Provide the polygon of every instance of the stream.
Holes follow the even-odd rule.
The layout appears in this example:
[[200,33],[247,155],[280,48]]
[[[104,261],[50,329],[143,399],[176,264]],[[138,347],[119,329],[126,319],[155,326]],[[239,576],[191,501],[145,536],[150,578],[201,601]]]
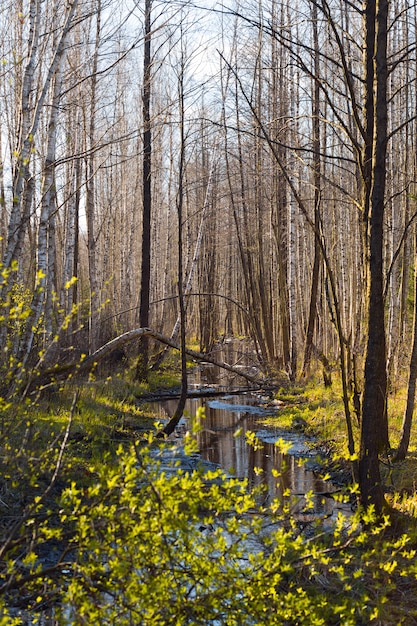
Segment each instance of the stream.
[[[219,374],[218,368],[207,363],[197,371],[189,388],[201,390],[201,397],[188,399],[183,416],[175,431],[169,440],[172,445],[163,451],[162,465],[165,471],[175,471],[174,464],[179,461],[183,469],[190,469],[190,459],[183,455],[181,441],[185,433],[192,430],[195,420],[200,419],[196,436],[199,450],[199,461],[210,467],[221,467],[229,474],[240,479],[248,479],[250,486],[265,485],[265,500],[291,498],[291,510],[294,517],[300,521],[335,519],[339,511],[350,514],[349,505],[338,502],[331,495],[339,488],[319,475],[320,463],[314,441],[302,432],[285,430],[279,427],[279,409],[259,392],[247,392],[243,386],[240,392],[236,389],[237,380],[229,381],[233,388],[233,395],[227,393],[224,383],[224,372]],[[160,421],[165,422],[175,413],[177,399],[157,401],[152,406]],[[250,431],[255,433],[261,445],[255,447],[247,443],[247,435]],[[276,416],[276,426],[263,425],[262,419],[269,416]],[[307,493],[313,494],[313,508],[305,509],[305,497]],[[290,447],[284,455],[275,443],[281,439]],[[224,389],[224,395],[214,397],[204,397],[204,390],[208,393]],[[196,417],[200,408],[204,408],[204,417]]]
[[[331,494],[338,491],[338,486],[320,477],[320,460],[317,454],[316,442],[300,431],[282,429],[279,424],[280,405],[260,391],[249,390],[240,377],[231,376],[210,363],[203,363],[194,371],[189,383],[190,397],[187,401],[183,416],[175,431],[168,440],[169,444],[155,450],[165,474],[177,472],[179,467],[188,471],[202,465],[208,469],[221,468],[229,475],[248,480],[250,486],[262,485],[262,504],[266,504],[276,498],[282,502],[290,503],[291,516],[304,528],[309,527],[309,523],[318,521],[324,526],[332,525],[339,511],[348,517],[351,513],[350,506],[334,499]],[[177,408],[178,398],[148,400],[160,421],[167,422]],[[191,456],[184,454],[183,441],[185,433],[192,430],[197,419],[199,421],[196,435],[199,453]],[[38,623],[47,625],[56,623],[53,617],[54,608],[40,615]],[[247,433],[255,433],[259,444],[255,447],[247,444]],[[240,358],[242,367],[254,369],[249,357]],[[274,426],[264,425],[263,420],[271,415],[276,417]],[[275,443],[280,440],[286,442],[288,450],[284,454]],[[306,493],[312,494],[313,507],[306,507]],[[248,541],[247,551],[260,549],[257,545]],[[229,346],[229,362],[237,362]],[[30,615],[26,614],[28,624],[34,623]],[[71,608],[68,606],[68,615],[71,620]],[[218,359],[224,358],[224,352]]]

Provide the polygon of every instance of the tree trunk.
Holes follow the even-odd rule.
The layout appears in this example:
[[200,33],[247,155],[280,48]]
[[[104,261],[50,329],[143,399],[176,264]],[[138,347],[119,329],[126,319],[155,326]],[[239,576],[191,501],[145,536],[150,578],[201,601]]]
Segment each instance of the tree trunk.
[[[410,359],[406,407],[403,419],[400,442],[394,457],[394,461],[401,461],[406,457],[410,440],[412,420],[414,410],[417,375],[417,249],[415,248],[415,259],[414,266],[415,270],[414,285],[414,317],[413,330],[412,351]],[[415,247],[417,246],[417,237],[415,237]]]
[[20,259],[22,247],[30,213],[32,191],[27,183],[30,177],[29,166],[33,136],[37,129],[32,121],[33,111],[31,100],[35,92],[34,79],[39,42],[39,30],[41,19],[41,12],[36,0],[31,0],[28,13],[29,17],[28,49],[29,53],[23,76],[18,115],[19,115],[17,144],[15,146],[15,162],[13,166],[13,196],[11,213],[9,220],[7,244],[3,260],[3,265],[6,269],[11,266],[12,261]]
[[[54,69],[53,93],[51,102],[47,138],[46,154],[43,171],[43,192],[37,241],[36,278],[34,293],[31,304],[31,313],[26,323],[26,329],[20,345],[19,360],[23,369],[31,352],[35,334],[41,315],[45,313],[44,328],[50,327],[50,336],[44,336],[44,348],[47,348],[52,335],[51,323],[52,319],[52,300],[55,287],[55,221],[54,217],[55,205],[55,166],[58,118],[61,95],[63,66],[66,54],[66,42],[69,29],[76,6],[76,1],[68,11],[63,32],[57,40],[53,65]],[[45,308],[45,302],[49,303],[49,310]]]
[[184,52],[182,49],[181,62],[181,66],[178,86],[179,90],[180,135],[180,152],[177,196],[176,201],[177,209],[178,231],[177,257],[178,267],[178,294],[180,317],[180,344],[181,366],[181,393],[179,401],[174,414],[162,431],[164,435],[168,435],[172,433],[182,417],[187,397],[187,390],[188,383],[187,374],[186,351],[186,313],[184,297],[183,274],[183,220],[184,186],[185,148],[185,126],[184,75],[185,63]]
[[89,353],[94,352],[97,347],[98,337],[98,326],[97,322],[98,318],[100,305],[99,293],[98,274],[97,243],[95,230],[96,196],[96,180],[94,148],[96,129],[97,80],[98,58],[101,33],[101,0],[98,0],[96,19],[96,35],[95,47],[92,66],[91,85],[90,116],[88,132],[89,145],[91,152],[88,157],[86,167],[86,211],[87,233],[88,264],[90,308],[89,317],[89,344],[88,349]]
[[[145,30],[142,98],[143,126],[143,185],[142,224],[141,281],[139,323],[141,327],[147,327],[149,323],[149,314],[151,267],[151,218],[152,196],[151,176],[152,148],[151,117],[150,113],[151,99],[151,18],[152,0],[145,0]],[[149,339],[144,336],[139,343],[139,352],[136,370],[136,379],[140,381],[146,381],[148,376],[149,350]]]
[[[313,2],[312,13],[313,43],[315,52],[314,59],[314,76],[313,121],[313,173],[314,195],[314,222],[316,233],[321,233],[320,205],[321,185],[321,160],[320,151],[321,147],[320,136],[320,84],[319,79],[320,61],[317,22],[317,7]],[[309,373],[313,344],[315,326],[317,314],[317,307],[318,293],[321,259],[321,255],[318,237],[314,237],[314,257],[311,284],[309,310],[304,352],[302,376],[307,377]]]
[[366,77],[368,81],[373,81],[375,97],[375,102],[367,103],[374,108],[374,130],[372,160],[372,181],[370,215],[369,266],[370,285],[368,299],[368,325],[362,412],[361,445],[359,467],[359,481],[361,501],[364,506],[374,505],[377,514],[382,513],[384,498],[380,475],[378,454],[389,447],[386,402],[387,385],[385,325],[383,287],[383,250],[387,133],[387,34],[388,0],[368,0],[366,7],[366,17],[371,31],[375,22],[375,49],[372,75]]
[[[44,389],[50,384],[56,384],[57,381],[76,374],[81,374],[91,370],[103,359],[108,356],[115,350],[122,348],[123,346],[144,336],[151,337],[157,341],[177,350],[181,350],[181,346],[166,336],[149,328],[137,328],[118,336],[99,348],[92,354],[87,356],[84,360],[66,364],[61,366],[58,364],[54,367],[44,370],[36,369],[32,371],[28,379],[24,395],[26,395],[34,389],[39,389],[40,385]],[[185,354],[198,361],[207,362],[244,379],[262,389],[264,380],[257,376],[248,374],[244,369],[232,366],[227,363],[218,361],[210,356],[187,348],[185,348]]]

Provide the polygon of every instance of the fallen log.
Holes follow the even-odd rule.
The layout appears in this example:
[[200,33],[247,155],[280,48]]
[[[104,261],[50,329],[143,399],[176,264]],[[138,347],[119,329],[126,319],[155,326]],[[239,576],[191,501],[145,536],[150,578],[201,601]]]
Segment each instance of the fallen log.
[[[179,344],[162,334],[149,328],[138,328],[126,332],[116,337],[105,344],[90,355],[85,357],[79,361],[63,365],[58,365],[45,371],[39,370],[33,374],[26,389],[33,388],[34,383],[43,387],[62,379],[67,378],[75,374],[86,372],[92,369],[104,358],[111,354],[114,350],[119,349],[124,345],[140,337],[147,336],[175,349],[180,350]],[[202,353],[186,348],[186,354],[197,361],[204,361],[223,369],[243,378],[249,382],[261,388],[264,381],[257,376],[250,375],[239,367],[235,367],[224,362],[218,361],[207,354]]]
[[[241,386],[236,388],[229,389],[228,387],[220,388],[204,387],[200,389],[190,390],[187,391],[187,399],[200,399],[221,397],[226,395],[231,396],[259,392],[259,385],[255,387],[245,387]],[[176,400],[180,398],[181,392],[176,389],[152,393],[151,391],[141,395],[140,399],[149,403],[158,402],[162,402],[172,400]],[[264,386],[262,386],[262,391],[266,390]],[[274,391],[277,388],[273,387]]]
[[[135,339],[142,336],[149,336],[156,340],[177,350],[180,350],[180,345],[168,337],[160,333],[149,328],[138,328],[127,332],[115,338],[104,345],[95,352],[84,359],[80,366],[81,369],[91,367],[114,350]],[[240,368],[236,368],[224,362],[220,362],[208,355],[190,349],[186,349],[186,354],[198,361],[205,361],[242,377],[254,384],[261,386],[258,376],[253,376],[245,372]]]

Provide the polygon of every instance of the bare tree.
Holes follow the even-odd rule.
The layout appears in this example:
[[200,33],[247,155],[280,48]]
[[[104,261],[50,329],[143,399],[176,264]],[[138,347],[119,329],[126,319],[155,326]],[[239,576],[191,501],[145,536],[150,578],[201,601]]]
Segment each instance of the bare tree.
[[[152,0],[145,0],[145,27],[143,74],[142,101],[143,121],[143,182],[142,228],[141,277],[139,320],[140,327],[147,327],[149,322],[150,283],[151,279],[151,223],[152,189],[151,170],[152,154],[151,103],[152,66],[151,49],[151,39],[152,35],[151,20]],[[143,337],[140,342],[139,355],[136,370],[136,380],[147,380],[149,353],[149,343],[147,337]]]

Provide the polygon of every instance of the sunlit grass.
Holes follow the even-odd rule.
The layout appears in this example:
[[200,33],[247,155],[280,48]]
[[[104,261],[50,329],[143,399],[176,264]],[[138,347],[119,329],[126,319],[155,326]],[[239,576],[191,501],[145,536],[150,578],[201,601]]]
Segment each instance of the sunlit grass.
[[[283,403],[277,408],[277,415],[266,419],[264,423],[285,428],[298,427],[300,423],[306,422],[305,431],[309,434],[314,435],[317,439],[330,445],[336,455],[343,457],[347,455],[346,421],[342,397],[342,389],[340,383],[336,377],[332,387],[326,387],[318,381],[312,381],[303,387],[299,386],[292,388],[279,390],[275,398]],[[352,408],[352,421],[356,443],[359,444],[359,427]]]
[[[21,463],[13,458],[13,475],[7,476],[3,473],[0,483],[0,506],[3,499],[9,508],[7,513],[19,511],[28,499],[45,490],[51,473],[66,426],[72,420],[65,462],[55,496],[72,491],[68,488],[75,480],[74,501],[85,513],[81,517],[72,504],[69,510],[74,524],[84,520],[86,532],[91,529],[91,518],[99,520],[94,528],[93,539],[97,537],[96,528],[109,532],[109,540],[103,544],[105,559],[114,547],[118,557],[130,546],[132,555],[143,548],[143,537],[150,538],[150,550],[147,554],[147,564],[153,557],[155,543],[160,535],[148,532],[148,523],[162,510],[170,524],[182,519],[182,513],[196,510],[195,497],[200,495],[205,506],[207,501],[207,484],[199,495],[189,477],[178,478],[193,489],[174,486],[173,498],[167,502],[165,494],[163,507],[146,508],[143,518],[146,531],[138,542],[136,532],[141,518],[130,525],[131,518],[147,503],[136,499],[138,482],[131,477],[139,470],[136,456],[124,466],[128,455],[123,456],[133,440],[153,428],[154,417],[146,404],[139,400],[145,393],[178,384],[178,368],[167,365],[162,372],[153,372],[147,384],[137,384],[128,368],[111,377],[97,375],[89,380],[52,388],[37,401],[5,408],[3,414],[3,432],[14,427],[18,410],[22,428],[16,428],[16,437],[10,449],[18,450],[26,423],[30,429]],[[390,593],[397,592],[397,580],[412,587],[415,582],[414,571],[408,563],[408,554],[405,549],[383,544],[383,532],[379,546],[375,537],[368,544],[366,534],[356,544],[346,542],[348,527],[341,522],[333,543],[324,542],[322,555],[311,539],[294,543],[292,536],[288,538],[291,549],[286,552],[287,563],[296,547],[308,549],[296,561],[294,571],[297,581],[297,603],[300,585],[315,596],[319,588],[326,602],[338,598],[343,590],[343,597],[356,597],[358,587],[381,595],[380,623],[391,624],[401,623],[402,610],[383,606]],[[275,400],[277,415],[267,421],[283,428],[302,428],[319,442],[327,443],[333,457],[346,458],[347,452],[345,420],[340,382],[335,378],[333,386],[327,389],[318,381],[312,381],[308,385],[278,390]],[[391,465],[388,460],[382,465],[388,503],[398,514],[396,521],[401,532],[407,533],[409,545],[415,541],[417,521],[417,455],[414,450],[403,463]],[[389,400],[391,432],[398,437],[406,395],[399,390]],[[193,536],[194,525],[185,519],[186,555],[189,555],[190,536],[207,541],[200,531]],[[154,474],[151,493],[159,496],[165,477]],[[268,571],[275,571],[285,545],[281,543]],[[113,534],[115,527],[123,539],[123,550],[119,551]],[[359,425],[353,423],[357,446],[359,441]],[[135,541],[128,542],[124,533],[131,530]],[[71,412],[75,391],[78,395],[76,410]],[[231,571],[231,586],[236,585],[236,574]],[[222,494],[217,485],[213,485],[213,495]],[[414,611],[412,594],[407,610]],[[400,606],[395,595],[391,597],[395,607]],[[7,469],[7,455],[3,460],[3,470]],[[92,564],[93,571],[99,559],[94,557]],[[289,528],[292,522],[289,515],[285,522]],[[175,526],[174,540],[176,547],[178,534]],[[42,453],[45,457],[45,464],[38,460]],[[330,558],[327,548],[335,547]],[[138,571],[129,564],[128,572]],[[228,556],[231,547],[224,543]],[[225,503],[228,508],[231,502],[227,496]],[[132,484],[132,491],[122,489]],[[107,562],[118,565],[115,558]],[[125,498],[120,506],[120,493]],[[200,559],[195,564],[199,572]],[[158,480],[158,491],[153,487]],[[96,490],[101,483],[100,494]],[[181,567],[185,558],[181,555]],[[267,551],[261,561],[268,557]]]
[[[151,431],[157,418],[150,405],[141,403],[140,398],[144,393],[178,385],[179,379],[177,369],[167,366],[161,371],[152,372],[147,384],[139,384],[134,381],[132,373],[128,368],[121,369],[112,376],[96,374],[87,381],[75,380],[62,385],[52,386],[38,397],[23,401],[14,401],[0,408],[0,438],[2,433],[7,437],[8,446],[12,450],[26,449],[30,457],[37,459],[43,455],[55,457],[70,421],[69,432],[65,455],[65,466],[83,472],[92,460],[96,463],[109,462],[120,445],[142,437],[145,432]],[[77,397],[75,410],[71,411],[75,393]]]
[[[387,499],[390,505],[398,511],[405,515],[415,518],[417,525],[417,457],[412,459],[407,459],[407,471],[412,465],[414,469],[413,473],[414,485],[413,491],[405,491],[399,490],[387,495]],[[402,464],[398,464],[398,469],[400,470],[400,479],[404,472],[404,467],[399,467]],[[401,486],[399,482],[397,486]]]
[[[349,458],[347,442],[347,431],[340,379],[333,375],[333,385],[327,388],[318,380],[311,381],[307,385],[278,390],[275,397],[282,403],[277,406],[277,415],[262,420],[267,424],[287,429],[298,428],[302,420],[304,432],[314,436],[319,443],[324,444],[333,461],[347,462]],[[409,451],[406,459],[399,463],[392,463],[390,458],[381,460],[381,473],[390,506],[399,512],[417,518],[417,428],[413,422]],[[394,451],[400,440],[401,428],[406,401],[406,387],[397,387],[388,396],[389,435],[391,447]],[[350,407],[356,454],[359,453],[360,441],[360,427],[351,402]]]

